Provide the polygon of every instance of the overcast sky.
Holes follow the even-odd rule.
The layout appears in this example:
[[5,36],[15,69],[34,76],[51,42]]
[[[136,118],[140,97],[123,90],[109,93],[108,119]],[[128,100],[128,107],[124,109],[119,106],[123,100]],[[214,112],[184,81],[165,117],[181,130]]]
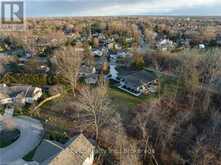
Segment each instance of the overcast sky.
[[206,16],[210,15],[217,16],[221,16],[221,0],[26,0],[26,12],[27,16],[105,16],[128,15],[201,15]]

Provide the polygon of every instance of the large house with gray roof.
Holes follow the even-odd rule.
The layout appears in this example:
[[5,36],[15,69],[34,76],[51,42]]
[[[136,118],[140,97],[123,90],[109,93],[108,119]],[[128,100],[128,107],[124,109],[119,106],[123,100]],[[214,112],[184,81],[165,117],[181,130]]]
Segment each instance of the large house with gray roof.
[[153,72],[143,70],[141,71],[135,72],[121,77],[120,84],[119,88],[135,96],[146,95],[157,92],[158,87],[159,85],[159,81],[157,77]]

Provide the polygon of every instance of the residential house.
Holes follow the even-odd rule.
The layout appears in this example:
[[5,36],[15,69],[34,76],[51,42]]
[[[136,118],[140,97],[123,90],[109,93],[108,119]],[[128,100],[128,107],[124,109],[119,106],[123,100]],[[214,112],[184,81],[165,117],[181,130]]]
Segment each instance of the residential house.
[[[92,165],[94,160],[94,152],[95,148],[93,144],[82,134],[80,134],[80,135],[69,142],[67,143],[65,147],[63,147],[60,145],[56,144],[53,142],[50,144],[54,146],[45,148],[44,146],[44,150],[41,151],[43,152],[42,156],[45,160],[42,162],[41,163],[40,161],[41,165]],[[48,159],[45,159],[45,155],[49,155]],[[42,161],[42,159],[38,158],[37,162],[40,159]],[[48,148],[50,148],[50,152],[49,153]],[[54,155],[50,154],[53,153],[54,153]],[[38,149],[37,152],[38,153],[39,153]],[[35,155],[34,158],[36,157]]]
[[82,78],[86,77],[92,74],[95,74],[96,73],[96,69],[97,68],[86,65],[81,65],[80,68],[79,77]]
[[26,53],[26,58],[31,58],[32,56],[33,55],[29,52]]
[[92,34],[92,37],[97,37],[98,39],[99,36],[103,36],[101,35],[103,34],[96,32]]
[[41,65],[39,69],[39,72],[46,73],[47,73],[51,70],[50,69],[49,67],[45,65]]
[[132,37],[128,37],[124,40],[128,43],[130,43],[134,40],[133,39]]
[[191,39],[188,39],[178,38],[176,42],[180,48],[181,47],[190,48],[190,45]]
[[63,30],[64,34],[67,35],[71,35],[74,31],[74,26],[72,25],[66,25]]
[[205,44],[199,44],[198,48],[199,46],[199,49],[205,49],[206,48]]
[[51,70],[49,66],[48,59],[47,57],[35,57],[33,58],[38,65],[36,66],[37,68],[33,71],[37,73],[43,73],[41,74],[47,73]]
[[114,46],[115,49],[118,50],[122,50],[122,47],[117,43],[115,43]]
[[93,49],[92,51],[92,55],[95,56],[99,57],[103,56],[103,50],[101,49]]
[[18,64],[22,65],[28,61],[32,56],[32,54],[30,53],[25,53],[24,56],[23,56],[18,59],[20,63]]
[[21,57],[18,59],[21,64],[23,64],[27,62],[29,60],[25,57]]
[[98,81],[98,74],[90,74],[92,75],[88,75],[85,79],[86,84],[95,85]]
[[100,40],[105,40],[106,38],[104,34],[103,33],[99,33],[98,38]]
[[106,43],[109,44],[110,43],[114,43],[115,39],[110,37],[106,39]]
[[115,53],[111,53],[110,55],[110,59],[115,60],[118,58],[124,58],[130,55],[128,52],[122,51],[118,51]]
[[95,67],[91,67],[87,65],[81,65],[79,75],[79,77],[84,79],[87,84],[96,84],[98,80],[98,74],[96,73],[96,69]]
[[146,95],[148,94],[157,92],[158,87],[159,85],[159,81],[157,77],[153,72],[143,70],[141,71],[135,72],[133,73],[122,77],[120,81],[120,85],[119,88],[135,96]]
[[31,104],[39,99],[42,95],[42,89],[37,87],[34,87],[26,85],[21,85],[9,87],[5,84],[1,84],[0,87],[0,103],[1,105],[5,105],[14,103],[23,104],[27,104],[25,103]]
[[51,159],[53,158],[57,155],[63,150],[64,150],[65,146],[64,144],[59,143],[55,141],[51,141],[46,139],[43,139],[39,146],[37,148],[33,157],[33,159],[34,161],[40,163],[38,164],[43,164],[41,163],[45,162],[45,165],[48,160],[49,162],[51,157]]
[[168,39],[162,39],[164,40],[160,40],[157,44],[157,48],[163,51],[167,51],[175,48],[175,44],[173,43],[174,42]]
[[114,44],[115,43],[111,42],[107,44],[108,49],[113,49],[114,48]]

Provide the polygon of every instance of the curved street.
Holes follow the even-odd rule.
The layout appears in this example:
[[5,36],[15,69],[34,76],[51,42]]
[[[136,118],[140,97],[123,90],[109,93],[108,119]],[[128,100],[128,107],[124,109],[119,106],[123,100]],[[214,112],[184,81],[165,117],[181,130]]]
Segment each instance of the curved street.
[[7,147],[3,148],[0,149],[0,164],[3,165],[7,165],[13,163],[11,162],[21,161],[21,159],[36,147],[40,142],[43,135],[43,127],[40,121],[27,117],[21,116],[23,117],[16,117],[12,119],[15,120],[16,126],[16,128],[20,130],[21,133],[19,139],[12,144]]

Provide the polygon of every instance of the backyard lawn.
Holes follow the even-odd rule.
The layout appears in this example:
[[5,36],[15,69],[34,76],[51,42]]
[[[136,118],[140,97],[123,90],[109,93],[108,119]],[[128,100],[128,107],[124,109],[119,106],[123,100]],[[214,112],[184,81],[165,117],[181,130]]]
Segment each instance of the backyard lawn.
[[143,96],[137,97],[130,95],[130,94],[123,91],[115,87],[111,87],[109,91],[109,95],[112,100],[114,105],[120,105],[118,106],[124,105],[122,106],[128,105],[126,106],[130,109],[136,108],[135,107],[138,105],[146,101],[149,101],[157,97],[153,96],[155,95]]

